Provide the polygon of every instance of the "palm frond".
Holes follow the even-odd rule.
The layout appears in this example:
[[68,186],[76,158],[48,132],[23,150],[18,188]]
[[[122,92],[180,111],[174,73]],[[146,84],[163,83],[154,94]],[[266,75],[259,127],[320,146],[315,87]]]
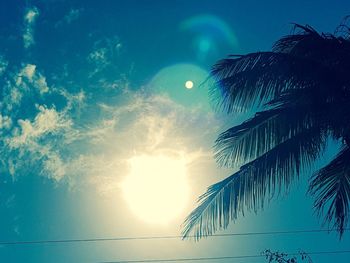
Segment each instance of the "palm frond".
[[333,228],[338,230],[341,238],[347,225],[349,218],[350,208],[349,210],[350,202],[350,147],[345,146],[335,158],[326,166],[315,173],[311,179],[309,190],[309,193],[315,197],[314,207],[319,215],[323,215],[325,208],[327,211],[324,220],[324,224],[332,225]]
[[[298,90],[292,90],[283,94],[276,99],[269,102],[271,109],[255,113],[254,117],[242,123],[227,130],[219,135],[215,143],[215,158],[220,166],[231,167],[236,167],[252,160],[267,152],[280,143],[288,139],[313,127],[319,127],[328,128],[329,124],[327,116],[331,116],[338,112],[339,105],[334,106],[330,103],[316,104],[310,102],[310,97],[315,96],[314,91],[307,89],[302,89]],[[331,106],[336,109],[334,112]]]
[[350,40],[350,15],[346,15],[342,20],[340,24],[336,29],[334,33],[334,35],[341,37],[345,39]]
[[341,76],[346,76],[350,65],[350,43],[349,39],[330,34],[320,34],[310,26],[304,26],[296,24],[295,26],[296,32],[295,34],[285,36],[278,40],[273,46],[272,51],[278,53],[283,53],[288,54],[294,57],[315,61],[321,65],[327,68],[328,74],[332,72],[338,76],[336,77],[332,77],[333,81],[337,80]]
[[301,135],[297,135],[287,140],[253,161],[241,167],[239,171],[220,182],[215,184],[208,188],[207,192],[200,197],[198,206],[185,220],[184,225],[183,236],[187,238],[192,231],[196,239],[210,235],[219,229],[226,228],[230,221],[237,219],[239,215],[244,215],[245,211],[252,211],[257,212],[257,210],[263,208],[266,198],[270,199],[274,196],[276,191],[288,190],[292,182],[299,174],[302,167],[310,165],[319,155],[326,143],[326,136],[320,129],[311,129]]
[[210,91],[210,96],[214,103],[218,108],[228,112],[248,110],[257,105],[268,102],[268,100],[276,98],[286,91],[292,89],[297,89],[320,86],[324,81],[322,78],[326,69],[316,61],[298,58],[288,54],[271,52],[258,52],[232,59],[225,59],[220,61],[213,67],[211,72],[214,82]]
[[274,43],[272,50],[273,52],[282,53],[291,53],[296,46],[307,41],[313,40],[318,41],[322,40],[322,35],[321,35],[313,28],[307,25],[304,26],[299,24],[294,24],[293,31],[293,33],[289,35],[284,36]]
[[276,132],[276,121],[283,111],[282,109],[273,109],[256,113],[254,117],[246,121],[239,125],[233,127],[220,134],[216,140],[214,148],[215,150],[214,156],[217,162],[220,166],[233,167],[241,164],[257,157],[269,150],[282,140],[273,136]]
[[220,134],[216,140],[214,156],[220,166],[233,167],[240,165],[244,162],[250,161],[260,156],[279,144],[312,126],[310,122],[309,123],[308,113],[305,109],[300,107],[300,108],[289,109],[277,108],[256,113],[254,117],[246,121],[239,125],[233,127]]
[[294,89],[312,86],[328,91],[336,88],[341,89],[345,86],[349,86],[350,81],[350,77],[348,73],[350,69],[350,40],[339,37],[329,34],[320,34],[315,30],[308,26],[295,25],[296,33],[283,37],[275,43],[271,52],[258,52],[245,55],[237,55],[232,58],[223,59],[213,66],[211,73],[215,83],[211,91],[211,96],[218,108],[228,112],[239,111],[244,111],[266,100],[277,97],[284,91],[288,89]]

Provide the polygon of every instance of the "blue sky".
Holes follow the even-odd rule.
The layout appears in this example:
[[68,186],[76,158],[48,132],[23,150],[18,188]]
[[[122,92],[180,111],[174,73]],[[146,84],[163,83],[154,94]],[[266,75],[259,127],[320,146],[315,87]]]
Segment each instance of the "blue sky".
[[[230,0],[118,1],[15,1],[5,0],[0,2],[0,159],[0,240],[5,241],[42,240],[126,236],[178,235],[185,217],[195,205],[195,200],[211,184],[230,174],[231,170],[218,168],[212,156],[212,145],[218,133],[230,125],[239,123],[245,116],[237,115],[227,116],[213,111],[207,93],[207,85],[200,85],[207,77],[211,66],[218,60],[230,54],[269,50],[275,40],[291,31],[291,22],[311,25],[322,32],[333,32],[344,16],[350,14],[350,4],[346,1],[237,1]],[[0,262],[93,262],[148,258],[176,258],[258,254],[266,248],[290,252],[299,250],[312,251],[348,249],[349,233],[340,242],[335,234],[315,233],[311,234],[208,238],[197,243],[189,241],[165,240],[60,244],[0,245]],[[155,154],[182,156],[186,161],[187,176],[190,192],[186,207],[171,223],[164,225],[150,224],[142,220],[132,212],[123,196],[121,185],[130,171],[129,162],[135,156]],[[289,195],[281,196],[256,215],[248,213],[222,233],[312,229],[320,229],[321,222],[312,211],[312,198],[306,195],[308,173],[291,188]],[[314,262],[345,261],[350,255],[314,256]],[[186,80],[193,80],[194,88],[190,90],[183,88]],[[320,165],[333,155],[331,148]],[[263,262],[256,258],[243,262]]]

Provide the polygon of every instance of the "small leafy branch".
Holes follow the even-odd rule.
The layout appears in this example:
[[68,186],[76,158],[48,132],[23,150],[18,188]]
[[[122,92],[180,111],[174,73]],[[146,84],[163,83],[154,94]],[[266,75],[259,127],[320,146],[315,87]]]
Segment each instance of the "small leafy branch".
[[283,263],[297,263],[302,261],[305,262],[309,263],[313,263],[313,262],[310,256],[306,253],[301,251],[297,255],[293,255],[292,257],[285,253],[281,252],[274,252],[269,249],[266,250],[261,253],[265,256],[266,260],[270,263],[272,262]]

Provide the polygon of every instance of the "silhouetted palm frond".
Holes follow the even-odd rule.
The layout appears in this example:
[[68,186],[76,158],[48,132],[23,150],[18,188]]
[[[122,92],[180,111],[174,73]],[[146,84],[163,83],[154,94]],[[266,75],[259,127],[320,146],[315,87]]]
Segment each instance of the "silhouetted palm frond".
[[[215,157],[220,166],[233,167],[256,158],[260,156],[285,141],[315,125],[312,125],[311,116],[307,115],[310,113],[306,108],[300,107],[296,108],[277,108],[265,111],[259,112],[252,118],[239,125],[235,126],[220,134],[216,141],[215,148]],[[318,126],[323,123],[317,123]]]
[[[220,182],[215,184],[208,188],[207,192],[199,198],[200,205],[189,215],[184,223],[184,227],[183,234],[185,238],[192,231],[197,239],[206,236],[210,235],[219,229],[226,228],[231,220],[236,220],[240,214],[244,215],[245,210],[256,212],[259,208],[263,208],[266,198],[269,200],[274,196],[276,191],[288,190],[292,182],[300,173],[302,167],[309,167],[312,162],[319,157],[326,144],[326,135],[322,130],[315,128],[304,132],[289,139],[257,158],[253,161],[242,166],[239,171]],[[286,147],[290,151],[285,151]]]
[[[212,69],[212,76],[216,82],[211,91],[213,99],[217,101],[218,107],[223,109],[228,112],[237,111],[243,111],[248,110],[255,105],[265,102],[269,99],[278,97],[284,91],[290,88],[303,88],[306,84],[313,85],[314,79],[310,78],[309,81],[305,79],[306,72],[313,68],[316,70],[319,66],[311,61],[304,71],[301,69],[305,67],[305,62],[299,59],[291,57],[287,54],[270,52],[258,52],[232,59],[226,59],[218,62]],[[298,70],[299,74],[295,74]]]
[[[274,147],[297,134],[302,133],[312,127],[317,127],[325,129],[330,125],[327,116],[332,116],[337,115],[339,106],[332,103],[320,103],[317,108],[312,102],[310,105],[310,96],[315,96],[313,91],[299,89],[297,90],[291,90],[282,94],[277,98],[268,103],[270,109],[256,113],[254,117],[246,121],[239,125],[233,127],[220,134],[216,140],[215,147],[215,157],[219,165],[229,167],[236,167],[244,162],[248,162],[260,156],[270,150]],[[334,116],[331,120],[334,121]]]
[[342,235],[347,224],[349,216],[350,196],[350,147],[345,146],[337,156],[326,166],[314,174],[311,180],[309,192],[316,197],[314,205],[321,216],[326,208],[327,212],[324,221],[327,225],[333,224],[333,228],[339,230],[341,236]]
[[334,33],[334,35],[341,37],[345,39],[350,40],[350,15],[347,15],[341,22],[339,26],[336,29]]
[[322,90],[329,91],[331,87],[336,90],[342,89],[346,84],[350,89],[350,75],[346,71],[350,66],[350,41],[342,38],[337,38],[331,35],[319,34],[310,27],[297,25],[295,26],[303,31],[299,34],[286,36],[277,41],[274,46],[272,52],[258,52],[221,60],[212,67],[212,76],[215,82],[211,91],[212,97],[218,108],[222,109],[228,112],[250,110],[253,106],[277,97],[285,90],[309,87],[318,87],[319,92]]

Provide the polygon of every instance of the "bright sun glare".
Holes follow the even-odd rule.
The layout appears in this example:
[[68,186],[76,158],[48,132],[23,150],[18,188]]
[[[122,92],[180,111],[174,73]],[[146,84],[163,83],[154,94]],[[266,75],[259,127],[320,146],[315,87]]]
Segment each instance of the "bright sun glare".
[[149,223],[160,224],[166,224],[179,215],[184,209],[188,199],[189,191],[186,175],[186,168],[184,160],[161,155],[160,156],[141,155],[129,159],[130,167],[130,172],[123,184],[123,191],[125,199],[132,211],[143,220]]
[[192,89],[194,84],[191,80],[189,80],[185,82],[185,87],[188,89]]

